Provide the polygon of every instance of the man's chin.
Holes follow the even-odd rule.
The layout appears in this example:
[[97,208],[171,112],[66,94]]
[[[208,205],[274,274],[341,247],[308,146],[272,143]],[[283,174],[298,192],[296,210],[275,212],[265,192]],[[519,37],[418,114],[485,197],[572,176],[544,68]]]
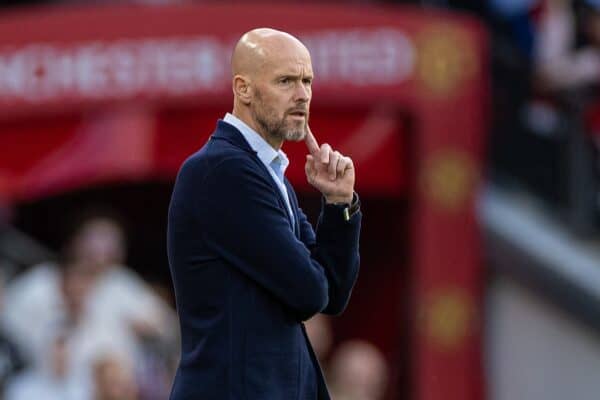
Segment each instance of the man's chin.
[[286,141],[300,142],[301,141],[305,139],[306,135],[306,131],[295,131],[293,132],[288,132],[286,135]]

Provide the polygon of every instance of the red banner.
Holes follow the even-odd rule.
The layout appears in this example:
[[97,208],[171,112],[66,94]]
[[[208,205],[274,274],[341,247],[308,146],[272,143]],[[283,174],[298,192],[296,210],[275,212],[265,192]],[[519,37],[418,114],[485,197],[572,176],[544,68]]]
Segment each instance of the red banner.
[[[20,109],[23,113],[30,107],[135,99],[161,99],[224,95],[229,91],[229,59],[233,41],[209,35],[195,35],[188,37],[174,36],[159,38],[155,37],[112,40],[98,40],[74,44],[34,43],[20,47],[6,46],[0,48],[0,109],[6,113]],[[317,87],[345,85],[365,89],[375,85],[397,85],[408,79],[414,71],[414,48],[404,33],[394,28],[321,31],[300,36],[309,47],[314,57],[314,67],[318,74]]]

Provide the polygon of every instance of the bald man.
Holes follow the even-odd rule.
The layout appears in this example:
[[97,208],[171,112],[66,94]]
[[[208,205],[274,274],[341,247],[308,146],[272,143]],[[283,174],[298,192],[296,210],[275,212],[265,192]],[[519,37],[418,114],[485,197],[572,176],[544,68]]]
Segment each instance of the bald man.
[[[319,146],[308,125],[313,74],[309,52],[299,40],[287,33],[263,28],[245,33],[235,47],[232,58],[233,111],[220,120],[208,142],[182,164],[174,189],[169,210],[168,243],[169,262],[175,291],[182,337],[182,356],[171,394],[171,400],[303,400],[330,399],[318,362],[307,338],[303,322],[317,313],[338,314],[345,309],[359,270],[359,236],[361,217],[358,198],[354,191],[355,174],[353,161],[325,144]],[[284,174],[289,161],[281,147],[285,141],[305,141],[307,148],[305,169],[308,182],[323,194],[322,209],[315,232],[298,204],[294,191]]]

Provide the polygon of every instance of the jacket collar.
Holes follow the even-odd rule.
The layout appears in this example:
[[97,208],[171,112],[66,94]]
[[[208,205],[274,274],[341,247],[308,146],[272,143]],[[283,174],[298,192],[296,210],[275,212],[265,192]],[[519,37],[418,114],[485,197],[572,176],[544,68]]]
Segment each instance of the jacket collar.
[[250,146],[239,130],[232,125],[226,122],[221,119],[219,119],[217,123],[217,127],[211,137],[213,139],[219,139],[224,140],[239,148],[248,152],[256,154],[256,153]]

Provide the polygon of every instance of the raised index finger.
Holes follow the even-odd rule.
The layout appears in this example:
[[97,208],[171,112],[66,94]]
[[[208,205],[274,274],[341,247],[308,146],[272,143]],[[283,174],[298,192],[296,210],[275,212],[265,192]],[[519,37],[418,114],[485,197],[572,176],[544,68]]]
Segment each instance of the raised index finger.
[[316,157],[318,154],[320,149],[318,143],[316,139],[312,133],[308,125],[306,126],[307,132],[305,138],[305,142],[310,153],[312,155]]

